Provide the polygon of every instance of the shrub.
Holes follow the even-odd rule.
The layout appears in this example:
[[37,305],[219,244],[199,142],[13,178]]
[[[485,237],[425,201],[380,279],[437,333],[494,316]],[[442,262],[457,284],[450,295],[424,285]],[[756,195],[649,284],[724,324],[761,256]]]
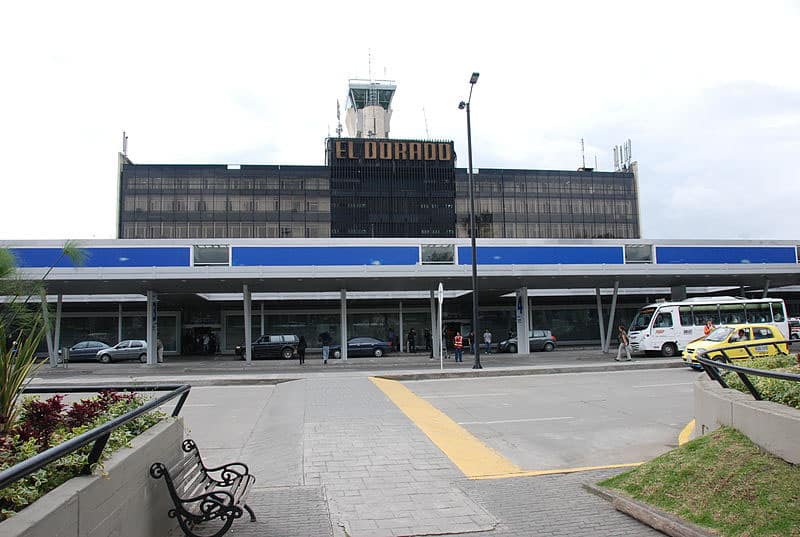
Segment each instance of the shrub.
[[[62,395],[55,395],[43,401],[36,397],[27,398],[23,401],[18,419],[6,434],[0,434],[0,471],[8,468],[38,454],[50,446],[57,445],[139,407],[145,400],[135,393],[121,393],[105,391],[94,397],[87,398],[69,405],[64,404]],[[12,515],[67,480],[80,474],[87,463],[92,444],[65,456],[28,476],[0,490],[0,521]],[[162,419],[165,415],[158,411],[143,415],[112,432],[104,450],[100,465],[111,453],[129,445],[130,440]]]
[[[747,375],[749,379],[764,399],[800,409],[800,382]],[[787,373],[800,374],[800,366],[797,359],[794,355],[778,355],[780,356],[758,358],[749,360],[737,361],[735,365],[756,369],[774,370]],[[746,387],[737,374],[732,372],[725,372],[724,379],[730,388],[749,393]]]

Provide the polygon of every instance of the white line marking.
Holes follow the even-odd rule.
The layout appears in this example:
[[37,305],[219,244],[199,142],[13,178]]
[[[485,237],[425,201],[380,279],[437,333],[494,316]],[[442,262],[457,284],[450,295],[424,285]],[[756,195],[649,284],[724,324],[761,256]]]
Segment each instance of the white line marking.
[[480,394],[464,394],[442,395],[422,395],[421,397],[425,399],[455,398],[478,397],[504,396],[511,395],[508,393],[486,393]]
[[644,388],[659,387],[680,386],[691,385],[694,383],[688,382],[685,382],[681,383],[676,383],[662,384],[644,385],[632,386],[632,388]]
[[566,417],[554,417],[540,418],[518,419],[505,420],[487,421],[458,422],[459,425],[491,424],[513,423],[524,422],[549,421],[575,419],[575,417],[568,416]]

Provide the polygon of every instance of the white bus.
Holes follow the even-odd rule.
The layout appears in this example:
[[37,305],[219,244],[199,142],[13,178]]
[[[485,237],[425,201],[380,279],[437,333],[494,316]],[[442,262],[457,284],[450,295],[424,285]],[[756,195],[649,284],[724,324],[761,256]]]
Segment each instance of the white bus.
[[768,323],[777,326],[785,337],[789,339],[789,330],[784,301],[776,298],[746,299],[731,297],[698,297],[675,302],[662,302],[648,305],[640,309],[632,322],[628,332],[631,347],[634,352],[659,353],[666,357],[672,357],[683,351],[688,343],[704,336],[704,326],[709,319],[715,325],[749,323]]

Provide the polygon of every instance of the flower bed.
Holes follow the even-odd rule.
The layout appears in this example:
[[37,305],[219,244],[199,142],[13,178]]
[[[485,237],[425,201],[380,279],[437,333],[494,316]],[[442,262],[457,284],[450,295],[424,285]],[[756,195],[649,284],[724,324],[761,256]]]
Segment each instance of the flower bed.
[[[63,395],[56,395],[44,400],[34,397],[24,399],[17,420],[7,433],[0,437],[0,470],[4,470],[41,452],[137,408],[143,404],[144,398],[137,394],[105,391],[96,396],[87,398],[66,405]],[[27,506],[49,491],[79,474],[87,463],[91,444],[67,456],[0,490],[0,522]],[[100,464],[115,451],[129,445],[131,439],[161,420],[165,415],[161,412],[152,412],[127,423],[112,432],[105,449]]]
[[[800,382],[747,375],[750,380],[765,400],[783,404],[800,410]],[[787,373],[800,374],[800,356],[790,355],[780,355],[776,356],[752,359],[748,360],[736,360],[735,365],[756,369],[771,370]],[[725,373],[724,379],[730,388],[749,393],[746,387],[737,374],[729,371]]]

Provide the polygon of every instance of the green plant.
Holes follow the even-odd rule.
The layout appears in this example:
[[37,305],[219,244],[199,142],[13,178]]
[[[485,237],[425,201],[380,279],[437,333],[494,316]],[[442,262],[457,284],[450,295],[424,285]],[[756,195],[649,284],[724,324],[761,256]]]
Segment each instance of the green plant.
[[41,342],[49,330],[43,310],[47,305],[43,299],[41,308],[32,307],[29,300],[36,295],[44,297],[46,293],[44,282],[53,269],[66,256],[76,265],[83,262],[84,252],[74,243],[68,240],[62,248],[59,256],[40,279],[36,281],[25,280],[19,277],[13,253],[9,249],[0,248],[0,293],[6,297],[6,301],[0,308],[0,436],[6,434],[13,423],[17,412],[19,395],[26,382],[38,366],[36,362],[36,353]]
[[[748,375],[748,377],[764,399],[800,409],[800,382],[791,381]],[[800,366],[795,355],[779,355],[779,356],[759,358],[743,361],[737,361],[736,365],[757,369],[774,370],[789,373],[800,374]],[[728,371],[723,377],[730,388],[749,393],[746,387],[738,375]]]
[[[0,437],[0,470],[4,470],[37,454],[51,445],[56,445],[64,442],[140,406],[145,401],[141,396],[131,393],[102,392],[98,395],[69,405],[63,404],[63,396],[57,395],[42,401],[36,397],[26,398],[21,405],[21,411],[9,434]],[[50,464],[28,476],[0,490],[0,521],[10,516],[69,479],[80,474],[87,463],[91,444]],[[114,430],[110,436],[100,462],[93,470],[102,468],[102,461],[107,459],[113,452],[128,446],[133,438],[165,417],[163,412],[151,412],[133,420]]]

